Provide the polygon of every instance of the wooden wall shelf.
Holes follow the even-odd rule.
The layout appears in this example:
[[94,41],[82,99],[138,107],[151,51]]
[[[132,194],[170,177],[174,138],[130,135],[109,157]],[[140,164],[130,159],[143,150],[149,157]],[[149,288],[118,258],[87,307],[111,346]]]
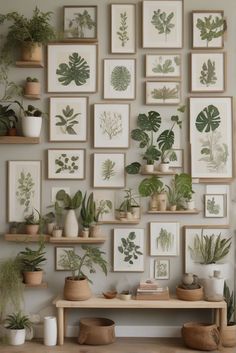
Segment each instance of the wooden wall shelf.
[[140,219],[134,220],[127,220],[127,219],[123,221],[115,219],[114,220],[104,221],[99,221],[98,223],[99,225],[112,224],[131,224],[136,225],[140,223]]
[[29,284],[25,284],[25,288],[43,288],[41,289],[45,288],[48,288],[48,283],[46,282],[42,282],[42,283],[37,285]]
[[0,144],[39,144],[40,140],[38,137],[33,137],[15,136],[0,136]]
[[89,238],[75,237],[77,238],[62,237],[60,238],[50,237],[49,242],[55,244],[95,244],[104,243],[106,239],[104,238],[98,237],[93,238]]
[[42,95],[24,95],[25,98],[31,100],[40,100],[41,96]]
[[26,68],[43,68],[44,66],[43,62],[39,61],[16,61],[16,65],[17,67]]
[[177,171],[171,170],[167,172],[155,171],[151,172],[147,172],[141,171],[141,175],[157,175],[164,176],[171,175],[169,176],[178,174],[175,172]]
[[186,215],[191,214],[189,215],[198,214],[200,213],[200,210],[196,209],[192,209],[194,210],[180,210],[172,211],[168,210],[164,211],[152,211],[150,210],[146,213],[151,214],[177,214]]
[[6,241],[19,242],[38,242],[42,236],[43,236],[46,242],[48,242],[49,238],[49,235],[44,235],[46,234],[40,235],[34,235],[34,236],[26,234],[6,234],[5,233],[4,238]]

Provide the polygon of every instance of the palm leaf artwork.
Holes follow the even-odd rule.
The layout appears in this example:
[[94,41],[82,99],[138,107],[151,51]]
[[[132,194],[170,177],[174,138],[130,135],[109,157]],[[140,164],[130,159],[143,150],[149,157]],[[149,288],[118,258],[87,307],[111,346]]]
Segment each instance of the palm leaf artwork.
[[160,100],[162,100],[164,103],[166,100],[177,99],[179,98],[179,86],[176,85],[174,88],[167,87],[165,84],[163,87],[156,89],[158,88],[156,88],[151,91],[151,95],[153,99]]
[[162,13],[160,9],[157,9],[159,10],[153,12],[152,20],[151,22],[157,30],[160,35],[164,34],[165,36],[165,41],[167,41],[168,35],[175,26],[175,24],[173,23],[171,23],[174,18],[174,12],[172,12],[169,14],[163,11]]
[[87,83],[87,82],[90,77],[90,68],[86,60],[79,55],[79,54],[75,52],[70,55],[69,56],[69,63],[61,63],[56,70],[56,75],[59,75],[58,80],[62,85],[67,86],[72,83],[74,82],[76,86],[81,86]]
[[116,163],[109,159],[106,159],[102,164],[102,172],[101,170],[102,174],[103,180],[110,180],[114,175],[115,177],[115,172],[114,168]]
[[76,118],[82,113],[74,113],[74,109],[67,105],[66,107],[62,109],[62,114],[56,115],[55,117],[60,120],[56,123],[56,126],[60,126],[61,128],[61,132],[64,134],[76,135],[77,134],[74,128],[74,126],[79,124],[79,122]]
[[199,18],[197,20],[196,26],[199,30],[200,32],[200,36],[203,41],[206,41],[206,46],[208,47],[210,42],[214,39],[218,38],[223,36],[226,26],[225,21],[223,17],[209,15],[208,18],[206,15],[203,19]]
[[124,66],[117,66],[112,70],[111,75],[111,85],[115,91],[126,91],[131,82],[131,74],[129,70]]
[[206,63],[205,61],[202,66],[200,78],[200,83],[205,86],[208,87],[216,84],[217,80],[216,72],[215,67],[215,61],[211,61],[209,58]]

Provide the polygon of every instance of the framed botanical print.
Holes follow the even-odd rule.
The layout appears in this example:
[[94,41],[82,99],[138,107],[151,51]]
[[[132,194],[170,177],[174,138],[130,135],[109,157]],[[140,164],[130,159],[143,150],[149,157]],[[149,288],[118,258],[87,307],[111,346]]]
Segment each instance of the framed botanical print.
[[223,11],[208,10],[210,11],[193,11],[192,14],[193,48],[199,49],[203,48],[210,49],[216,48],[217,49],[223,48],[224,44],[223,40],[224,38],[225,24],[224,15]]
[[87,40],[93,41],[97,40],[97,6],[85,5],[86,6],[81,5],[77,6],[64,6],[64,35],[66,39],[70,39],[82,41],[89,41]]
[[85,149],[48,149],[48,179],[85,179]]
[[205,217],[210,218],[221,218],[226,217],[226,204],[227,206],[226,194],[205,194],[204,197],[204,202],[205,206],[204,208],[205,212],[204,213]]
[[58,246],[56,247],[55,248],[55,271],[70,271],[70,268],[66,268],[66,267],[62,265],[64,265],[63,260],[63,258],[66,253],[66,251],[74,251],[74,247],[70,246]]
[[232,178],[233,172],[232,132],[233,131],[232,122],[232,97],[191,97],[189,102],[190,112],[190,132],[191,154],[191,173],[193,178],[205,179],[210,180],[219,179],[223,180]]
[[113,270],[123,272],[140,272],[144,271],[144,229],[134,228],[118,228],[114,230],[113,253]]
[[170,262],[169,260],[159,259],[154,261],[154,278],[158,280],[166,280],[170,278]]
[[135,75],[136,67],[136,63],[135,59],[104,59],[104,99],[119,99],[126,100],[131,99],[129,100],[135,99],[136,85]]
[[99,218],[99,222],[110,223],[114,222],[115,218],[115,193],[110,190],[106,190],[102,189],[102,190],[97,189],[93,191],[94,196],[94,200],[96,207],[97,210],[101,210]]
[[191,63],[191,92],[225,92],[225,53],[221,52],[220,53],[212,52],[200,52],[196,53],[190,53]]
[[181,84],[180,82],[154,81],[150,81],[146,82],[146,104],[149,105],[176,105],[180,104],[181,98]]
[[143,0],[142,23],[142,28],[143,48],[182,48],[183,44],[183,4],[182,0]]
[[[170,156],[174,156],[171,158],[169,158],[169,167],[174,168],[183,168],[184,166],[184,151],[185,150],[181,149],[174,148],[168,151],[170,151]],[[174,152],[174,154],[171,153]]]
[[150,222],[150,256],[177,256],[179,253],[179,230],[180,226],[179,223],[173,222]]
[[121,4],[115,3],[111,5],[111,53],[127,54],[131,54],[135,53],[136,49],[136,4],[121,3]]
[[94,174],[93,177],[93,188],[125,188],[125,174],[124,170],[125,162],[125,153],[94,153],[94,163],[93,170]]
[[8,222],[23,222],[25,217],[34,211],[34,209],[41,211],[41,161],[8,161]]
[[154,77],[155,78],[160,78],[167,79],[171,78],[176,79],[180,79],[181,77],[181,55],[177,53],[173,54],[170,54],[164,53],[162,54],[147,54],[146,57],[146,77],[150,78]]
[[88,97],[51,97],[50,100],[50,137],[50,141],[69,141],[83,142],[87,140],[88,101]]
[[48,44],[47,49],[47,91],[50,93],[94,93],[97,89],[97,53],[98,49],[97,44],[87,43],[57,43],[55,44]]
[[121,104],[98,103],[100,104],[94,104],[94,148],[129,148],[129,127],[130,109],[130,105],[126,103]]

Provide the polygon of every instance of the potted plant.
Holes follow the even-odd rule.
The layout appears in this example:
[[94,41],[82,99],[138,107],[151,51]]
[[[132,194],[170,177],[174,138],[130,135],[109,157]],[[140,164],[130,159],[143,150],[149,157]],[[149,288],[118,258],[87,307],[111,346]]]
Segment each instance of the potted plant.
[[9,52],[10,49],[21,46],[21,59],[24,61],[42,61],[42,44],[45,44],[51,40],[55,39],[55,34],[53,26],[50,23],[52,12],[41,12],[37,6],[33,11],[33,15],[30,19],[21,14],[15,11],[0,15],[0,25],[6,21],[10,21],[11,23],[6,39],[6,42],[3,49]]
[[186,206],[186,207],[188,210],[192,210],[195,209],[195,204],[194,200],[192,196],[194,193],[195,192],[191,189],[190,191],[185,194]]
[[167,206],[167,199],[166,194],[163,183],[158,176],[151,176],[153,177],[146,178],[142,180],[139,186],[139,193],[142,197],[146,197],[150,196],[151,197],[150,204],[150,209],[153,210],[160,210],[165,211]]
[[36,210],[37,214],[38,212],[38,217],[35,215],[34,210],[33,210],[31,214],[27,215],[24,217],[25,223],[26,234],[32,235],[34,236],[38,233],[40,224],[40,213]]
[[87,199],[87,193],[85,193],[82,202],[80,214],[82,222],[83,229],[82,232],[82,237],[88,237],[89,235],[89,229],[92,224],[94,220],[95,214],[95,205],[93,195],[93,193],[90,193],[89,197]]
[[227,306],[227,326],[222,329],[221,332],[222,345],[226,347],[231,347],[236,346],[236,324],[234,320],[232,320],[235,309],[235,305],[234,294],[233,290],[230,294],[230,290],[226,282],[224,282],[224,296]]
[[38,285],[42,283],[43,271],[40,266],[47,260],[44,256],[46,252],[44,251],[45,249],[45,244],[42,240],[39,244],[38,249],[34,250],[33,250],[28,247],[26,247],[24,251],[21,251],[18,255],[19,260],[20,260],[22,272],[23,274],[24,283],[27,284],[34,285]]
[[9,342],[10,345],[21,345],[25,343],[26,329],[30,329],[32,326],[32,324],[28,316],[24,315],[19,311],[20,312],[10,314],[8,315],[7,316],[4,322],[4,326],[7,331],[7,335]]
[[131,219],[131,220],[135,218],[136,219],[140,218],[140,206],[138,202],[138,198],[137,195],[134,195],[132,189],[130,188],[124,190],[125,196],[124,195],[123,200],[116,211],[117,215],[118,214],[117,218],[121,220]]
[[5,105],[0,104],[0,134],[3,135],[13,136],[17,135],[17,131],[16,127],[18,120],[18,118],[14,110],[10,108],[11,104]]
[[100,227],[98,223],[100,219],[105,214],[109,213],[112,208],[112,202],[109,200],[100,200],[99,202],[95,202],[94,205],[94,221],[95,223],[90,226],[90,236],[93,237],[99,237],[100,235]]
[[39,80],[36,78],[27,77],[26,80],[24,90],[24,95],[27,96],[39,96],[40,94],[40,89],[41,89]]
[[176,288],[176,295],[178,299],[183,300],[190,301],[194,301],[203,300],[203,286],[199,284],[199,280],[197,276],[191,273],[185,273],[182,278],[182,283],[178,286]]
[[27,137],[39,137],[40,135],[42,124],[42,119],[45,114],[46,113],[42,113],[42,111],[32,105],[28,105],[26,110],[25,111],[23,107],[21,104],[21,108],[23,109],[23,116],[21,117],[22,129],[23,135]]
[[79,189],[72,198],[67,192],[64,191],[66,190],[59,190],[56,195],[56,201],[59,203],[56,205],[56,209],[59,214],[60,214],[60,210],[59,206],[68,211],[67,212],[65,219],[64,228],[64,235],[67,237],[78,237],[79,226],[78,223],[77,217],[75,211],[77,209],[81,206],[82,198],[82,193]]
[[47,225],[47,234],[52,235],[53,230],[55,225],[56,225],[55,220],[56,218],[54,212],[53,213],[52,211],[48,213],[44,216],[46,225]]
[[74,250],[64,250],[65,254],[60,258],[59,263],[63,268],[71,271],[71,276],[65,279],[64,292],[64,298],[67,300],[85,300],[91,298],[91,291],[89,286],[88,281],[90,281],[85,274],[84,267],[88,269],[90,273],[96,273],[95,265],[98,265],[106,276],[107,274],[107,261],[102,257],[105,253],[98,248],[82,245],[81,247],[83,251],[83,255],[76,254]]
[[190,193],[193,193],[192,188],[192,179],[190,175],[186,173],[182,173],[180,174],[176,174],[173,178],[171,182],[170,186],[166,186],[167,188],[167,196],[169,204],[170,209],[173,210],[178,209],[176,210],[185,209],[185,201],[187,197]]

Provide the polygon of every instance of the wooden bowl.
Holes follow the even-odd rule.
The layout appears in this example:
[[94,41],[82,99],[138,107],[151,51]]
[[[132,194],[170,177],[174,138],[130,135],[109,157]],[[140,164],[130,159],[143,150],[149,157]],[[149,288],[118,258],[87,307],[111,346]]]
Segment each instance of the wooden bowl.
[[117,293],[116,291],[106,291],[108,292],[104,292],[102,293],[105,298],[108,299],[112,299],[116,297]]
[[200,288],[194,289],[185,289],[178,287],[176,287],[176,294],[178,299],[188,301],[196,301],[203,300],[204,297],[203,292],[203,287],[201,286]]

